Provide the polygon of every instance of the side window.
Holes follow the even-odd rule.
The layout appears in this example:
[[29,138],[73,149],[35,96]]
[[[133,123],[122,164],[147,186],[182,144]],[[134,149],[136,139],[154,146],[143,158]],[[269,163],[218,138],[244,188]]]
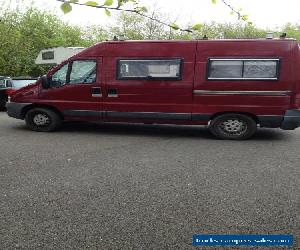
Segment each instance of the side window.
[[244,72],[243,76],[246,78],[252,78],[250,77],[261,78],[277,78],[277,61],[245,61],[244,64]]
[[51,83],[51,87],[59,87],[67,83],[67,79],[68,65],[70,64],[66,64],[62,67],[52,75]]
[[70,75],[70,79],[69,83],[72,84],[83,83],[87,83],[87,84],[96,82],[96,61],[90,60],[80,60],[76,61],[73,61],[72,64],[72,69]]
[[208,80],[232,80],[236,79],[241,80],[278,80],[279,64],[279,59],[210,59],[208,67]]
[[62,86],[66,84],[87,84],[96,82],[96,61],[90,60],[77,60],[79,61],[75,61],[68,63],[70,64],[66,64],[52,75],[51,83],[51,87],[58,87]]
[[212,78],[240,78],[242,77],[243,61],[215,61],[211,60],[210,63],[210,68],[209,77]]
[[129,60],[119,60],[117,70],[117,78],[125,80],[128,79],[174,79],[181,80],[181,59],[151,60],[150,59],[144,60],[131,59]]
[[49,51],[45,52],[42,52],[42,60],[50,60],[54,59],[54,51]]

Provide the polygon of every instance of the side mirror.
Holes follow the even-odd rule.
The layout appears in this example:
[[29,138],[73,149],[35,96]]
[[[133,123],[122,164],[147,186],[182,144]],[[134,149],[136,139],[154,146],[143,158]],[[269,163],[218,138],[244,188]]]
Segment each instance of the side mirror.
[[45,90],[46,89],[50,88],[50,79],[45,75],[41,77],[42,86]]

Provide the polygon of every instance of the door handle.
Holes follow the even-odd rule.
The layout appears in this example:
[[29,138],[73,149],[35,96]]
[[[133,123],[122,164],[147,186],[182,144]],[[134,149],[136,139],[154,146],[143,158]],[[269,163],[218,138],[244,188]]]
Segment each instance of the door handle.
[[113,89],[111,88],[109,89],[108,90],[108,95],[106,96],[111,97],[118,97],[118,94],[117,89]]
[[92,87],[91,90],[92,97],[102,97],[102,92],[100,87]]

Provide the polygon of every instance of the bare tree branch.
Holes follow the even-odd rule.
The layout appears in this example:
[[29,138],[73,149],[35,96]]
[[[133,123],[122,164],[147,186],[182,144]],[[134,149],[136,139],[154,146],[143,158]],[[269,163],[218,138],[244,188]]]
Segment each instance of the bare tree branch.
[[91,7],[99,9],[103,9],[115,11],[123,11],[127,12],[134,13],[143,17],[151,20],[164,25],[168,27],[179,31],[188,32],[193,32],[192,30],[188,29],[184,29],[177,26],[174,26],[174,24],[167,23],[160,20],[152,16],[150,16],[142,12],[138,9],[129,9],[118,7],[113,7],[102,5],[97,5],[93,6],[84,4],[82,3],[69,1],[61,0],[55,0],[64,3],[68,3],[70,4],[84,6]]
[[232,13],[236,14],[238,18],[238,20],[240,20],[250,23],[252,22],[248,22],[248,17],[247,15],[243,15],[240,10],[238,10],[232,6],[232,5],[227,2],[227,0],[221,0],[225,6],[226,5],[232,12]]
[[[133,1],[136,6],[134,9],[123,8],[121,4],[118,4],[118,6],[114,7],[108,5],[102,4],[104,5],[97,5],[97,3],[93,4],[81,3],[79,1],[69,0],[57,0],[55,1],[62,2],[64,6],[66,4],[70,5],[74,5],[85,6],[100,9],[104,9],[110,16],[109,11],[122,11],[130,13],[133,13],[145,18],[156,22],[170,28],[170,32],[172,30],[177,30],[177,31],[193,33],[193,31],[200,30],[198,29],[202,26],[198,24],[197,24],[191,27],[192,28],[187,28],[185,29],[180,27],[175,23],[169,23],[161,20],[155,17],[153,14],[151,15],[146,14],[144,10],[143,11],[144,7],[141,7],[137,6],[138,2],[139,1]],[[238,19],[248,23],[249,25],[252,22],[248,22],[248,17],[247,15],[243,15],[240,10],[238,10],[231,5],[227,0],[221,0],[222,3],[230,9],[232,13],[237,15]],[[69,11],[71,11],[71,6],[70,9]]]

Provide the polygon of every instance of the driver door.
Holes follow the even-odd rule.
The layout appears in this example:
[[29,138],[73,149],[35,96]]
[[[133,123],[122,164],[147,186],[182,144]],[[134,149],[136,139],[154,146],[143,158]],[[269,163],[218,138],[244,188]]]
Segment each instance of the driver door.
[[44,103],[54,107],[64,114],[65,118],[85,120],[98,120],[102,118],[102,94],[101,90],[102,84],[102,58],[94,58],[90,59],[82,59],[70,61],[63,65],[56,71],[50,74],[48,78],[50,81],[50,88],[41,90],[40,98]]

